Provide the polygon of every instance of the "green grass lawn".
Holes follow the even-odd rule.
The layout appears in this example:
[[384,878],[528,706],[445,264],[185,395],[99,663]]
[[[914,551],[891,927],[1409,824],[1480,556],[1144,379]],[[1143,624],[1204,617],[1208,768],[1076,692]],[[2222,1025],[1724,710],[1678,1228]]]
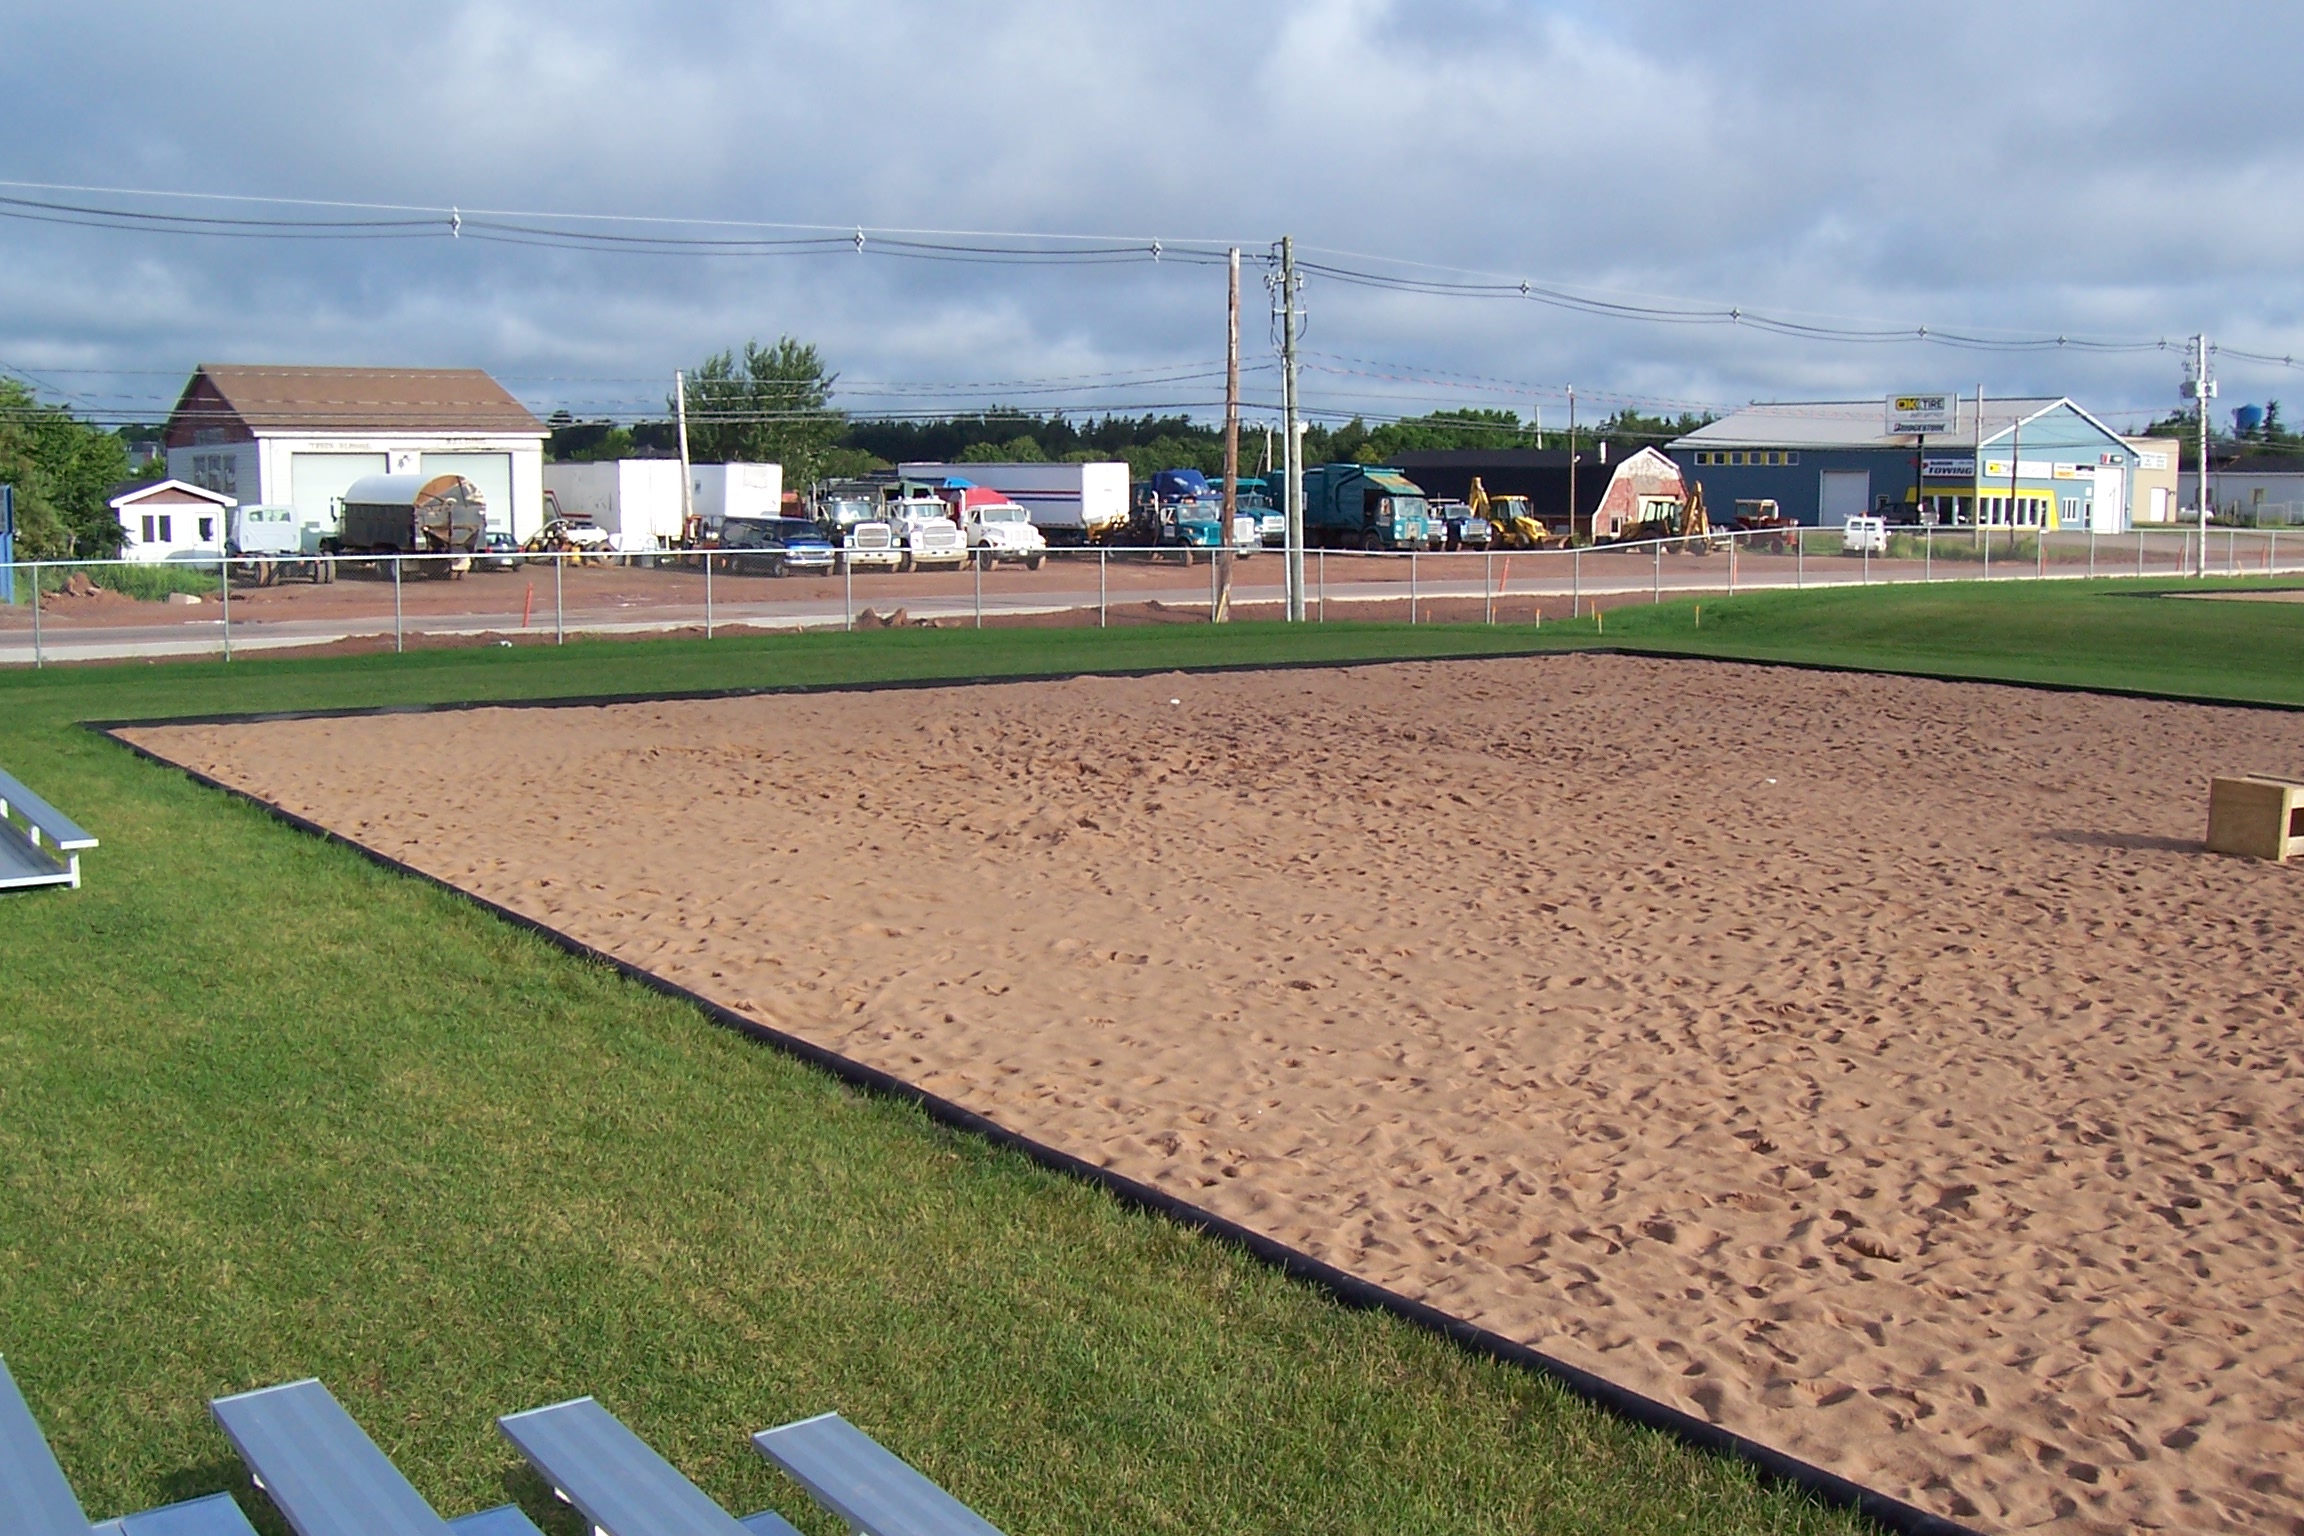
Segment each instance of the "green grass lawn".
[[[1013,1532],[1702,1532],[1859,1530],[1858,1524],[1384,1317],[1349,1312],[1229,1250],[834,1082],[425,884],[396,876],[72,727],[84,719],[925,677],[1381,657],[1591,643],[1592,621],[1527,630],[1328,626],[884,633],[67,669],[0,675],[0,760],[101,835],[84,891],[0,897],[0,1346],[95,1516],[232,1486],[267,1530],[282,1529],[204,1414],[210,1395],[318,1374],[446,1514],[512,1498],[570,1534],[488,1425],[493,1414],[591,1391],[738,1513],[773,1504],[815,1533],[834,1529],[748,1449],[747,1431],[829,1408],[843,1412]],[[2107,586],[1736,598],[1617,611],[1607,641],[2290,700],[2304,693],[2304,608],[2143,600]]]

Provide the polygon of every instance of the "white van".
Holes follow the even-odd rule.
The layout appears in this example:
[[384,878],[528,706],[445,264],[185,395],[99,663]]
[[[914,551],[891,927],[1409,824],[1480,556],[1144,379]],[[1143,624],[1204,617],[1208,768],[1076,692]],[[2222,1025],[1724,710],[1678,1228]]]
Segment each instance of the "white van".
[[1843,553],[1850,555],[1870,554],[1885,555],[1888,549],[1887,526],[1884,517],[1857,515],[1848,518],[1843,530]]

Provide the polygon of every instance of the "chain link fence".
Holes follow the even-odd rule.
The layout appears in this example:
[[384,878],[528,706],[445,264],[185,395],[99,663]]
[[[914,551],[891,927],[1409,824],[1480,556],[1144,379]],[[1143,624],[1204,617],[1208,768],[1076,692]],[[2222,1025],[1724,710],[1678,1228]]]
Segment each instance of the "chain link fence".
[[[564,643],[572,636],[668,635],[893,627],[1102,626],[1284,617],[1284,555],[1271,549],[1222,558],[1205,549],[1053,549],[1033,565],[965,561],[929,569],[862,568],[818,556],[813,569],[768,551],[692,551],[600,557],[563,553],[271,560],[21,562],[6,569],[0,609],[0,665],[135,658]],[[1861,539],[1837,529],[1790,529],[1565,549],[1305,553],[1308,621],[1540,623],[1634,602],[1700,594],[1950,581],[2274,575],[2304,570],[2304,531],[2260,528],[2154,529],[2127,533],[1908,527]]]

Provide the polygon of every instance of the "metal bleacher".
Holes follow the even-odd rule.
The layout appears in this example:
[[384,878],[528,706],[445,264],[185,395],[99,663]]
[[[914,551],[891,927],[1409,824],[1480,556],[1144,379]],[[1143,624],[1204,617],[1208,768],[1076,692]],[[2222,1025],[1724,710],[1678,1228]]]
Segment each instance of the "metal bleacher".
[[318,1380],[309,1379],[213,1400],[210,1410],[257,1482],[299,1536],[542,1536],[518,1506],[504,1505],[451,1521],[439,1516]]
[[221,1493],[92,1524],[86,1516],[61,1467],[6,1366],[0,1358],[0,1531],[9,1536],[256,1536],[251,1526],[230,1495]]
[[98,841],[5,771],[0,771],[0,890],[47,886],[80,886],[79,853],[98,846]]

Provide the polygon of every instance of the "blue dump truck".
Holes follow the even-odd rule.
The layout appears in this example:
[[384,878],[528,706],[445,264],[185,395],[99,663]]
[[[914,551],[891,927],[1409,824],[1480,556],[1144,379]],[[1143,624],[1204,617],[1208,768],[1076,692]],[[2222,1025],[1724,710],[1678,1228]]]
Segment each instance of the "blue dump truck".
[[1375,550],[1420,550],[1426,548],[1429,535],[1428,506],[1423,491],[1396,470],[1349,463],[1330,463],[1304,471],[1304,539],[1308,547]]

